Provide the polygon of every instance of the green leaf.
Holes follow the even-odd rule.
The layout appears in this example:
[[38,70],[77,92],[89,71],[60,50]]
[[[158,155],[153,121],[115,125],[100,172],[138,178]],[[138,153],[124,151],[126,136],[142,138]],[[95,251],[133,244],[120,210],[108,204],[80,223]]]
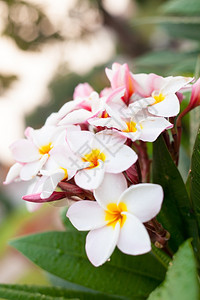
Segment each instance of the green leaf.
[[135,19],[133,23],[133,26],[152,24],[162,25],[168,32],[170,35],[179,39],[185,38],[199,41],[200,35],[200,17],[190,16],[165,16],[159,17],[155,16],[153,17],[149,17],[145,18]]
[[169,35],[179,39],[183,38],[186,39],[190,39],[199,41],[200,37],[200,26],[199,22],[197,23],[191,23],[188,21],[189,22],[185,24],[180,22],[180,23],[174,24],[170,22],[163,22],[162,26],[168,31]]
[[171,236],[169,243],[170,248],[175,252],[180,244],[182,244],[185,239],[189,237],[196,237],[196,222],[194,218],[193,214],[191,214],[191,206],[189,198],[182,178],[169,153],[162,136],[161,136],[154,142],[153,149],[153,182],[159,184],[163,187],[164,193],[164,199],[161,211],[158,216],[158,219],[162,224],[166,230],[168,230]]
[[73,283],[108,294],[127,297],[129,299],[145,299],[149,294],[164,278],[166,270],[152,253],[140,256],[135,256],[125,255],[116,249],[112,256],[110,261],[106,263],[102,266],[97,268],[91,264],[86,256],[84,247],[85,241],[85,234],[77,232],[69,231],[67,232],[49,232],[28,236],[12,241],[11,244],[13,246],[35,263],[48,272],[56,276]]
[[71,299],[75,300],[76,299],[90,300],[113,299],[117,299],[104,294],[100,294],[82,291],[77,291],[68,289],[64,289],[59,287],[50,287],[38,286],[20,285],[0,284],[0,296],[1,298],[13,300],[13,299],[18,300],[66,300]]
[[193,206],[197,219],[199,227],[200,229],[200,128],[199,130],[196,139],[192,156],[191,163],[190,183],[190,193]]
[[157,258],[166,268],[167,269],[171,261],[171,258],[162,250],[158,248],[152,243],[152,251]]
[[[80,296],[82,292],[83,295],[87,294],[91,294],[96,297],[93,298],[95,299],[114,299],[121,300],[125,300],[128,298],[117,296],[104,294],[99,292],[92,289],[87,288],[83,286],[75,284],[60,278],[56,276],[46,272],[48,278],[52,284],[53,286],[65,288],[67,290],[73,292],[79,292]],[[104,298],[101,298],[102,297]]]
[[168,50],[170,51],[157,51],[151,52],[139,57],[140,58],[136,59],[136,67],[137,65],[142,66],[165,66],[177,64],[179,62],[183,62],[183,60],[194,57],[195,55],[197,59],[197,55],[198,53],[197,51],[191,52],[178,52],[172,51]]
[[172,1],[168,1],[161,7],[161,11],[162,11],[165,13],[175,14],[186,15],[192,15],[192,16],[196,15],[200,15],[200,1],[198,0],[189,0],[191,1],[185,0],[170,0]]
[[148,299],[149,300],[179,300],[177,299],[186,300],[198,300],[200,296],[199,291],[199,286],[197,274],[197,269],[194,255],[192,249],[190,241],[188,240],[180,247],[178,252],[175,255],[172,263],[166,275],[166,278],[162,285],[152,292]]
[[[140,57],[134,61],[135,66],[139,69],[139,71],[146,70],[147,69],[151,72],[159,72],[161,75],[161,71],[163,75],[173,74],[177,75],[178,74],[184,75],[182,74],[190,75],[194,73],[195,68],[199,51],[197,50],[198,51],[188,52],[166,51],[158,51],[150,52]],[[160,69],[162,66],[162,71]]]

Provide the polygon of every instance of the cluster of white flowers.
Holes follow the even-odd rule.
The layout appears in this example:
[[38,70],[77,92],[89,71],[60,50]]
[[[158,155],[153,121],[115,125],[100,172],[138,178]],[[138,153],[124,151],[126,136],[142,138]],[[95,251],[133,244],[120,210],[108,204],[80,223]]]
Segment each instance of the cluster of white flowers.
[[[42,128],[37,130],[28,127],[25,132],[26,139],[22,139],[13,143],[10,148],[16,162],[11,168],[5,181],[6,184],[20,180],[32,182],[32,192],[22,198],[26,200],[38,202],[52,201],[73,194],[72,190],[89,193],[94,197],[80,199],[70,206],[67,215],[75,227],[79,230],[90,230],[86,242],[86,252],[91,262],[96,266],[103,264],[111,255],[116,245],[124,253],[135,255],[148,252],[151,248],[150,238],[146,229],[142,223],[149,221],[156,216],[160,209],[163,197],[163,190],[158,184],[143,183],[132,185],[125,172],[136,163],[138,156],[131,146],[136,141],[153,142],[164,130],[172,128],[169,118],[178,115],[180,108],[180,90],[186,87],[192,79],[179,76],[166,78],[153,74],[132,74],[127,64],[121,65],[115,62],[111,69],[105,69],[111,86],[104,89],[99,95],[88,83],[80,84],[75,88],[73,100],[68,102],[56,113],[51,114]],[[64,182],[71,190],[59,190]]]

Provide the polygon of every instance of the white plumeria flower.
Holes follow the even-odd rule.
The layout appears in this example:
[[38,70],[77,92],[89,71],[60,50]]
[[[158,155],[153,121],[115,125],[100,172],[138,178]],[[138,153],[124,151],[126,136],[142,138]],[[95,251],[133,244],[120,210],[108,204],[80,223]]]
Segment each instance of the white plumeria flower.
[[145,227],[142,223],[149,221],[157,215],[160,210],[163,198],[163,192],[162,187],[156,184],[137,184],[127,188],[127,183],[125,177],[121,174],[106,174],[104,179],[99,188],[95,190],[94,195],[97,201],[89,201],[85,200],[77,202],[70,207],[67,213],[67,216],[75,227],[81,231],[90,231],[87,236],[86,241],[86,252],[89,259],[94,266],[100,266],[108,260],[113,252],[116,246],[124,253],[132,255],[138,255],[146,253],[151,250],[151,240]]
[[180,105],[179,100],[176,94],[179,90],[186,86],[187,84],[193,80],[194,78],[177,76],[175,77],[172,76],[164,78],[155,74],[138,74],[132,76],[137,84],[137,93],[143,98],[145,97],[147,103],[149,100],[148,112],[154,115],[164,117],[171,117],[175,116],[179,113],[180,109]]
[[15,142],[10,146],[12,153],[14,158],[17,162],[11,169],[7,176],[6,183],[11,182],[11,176],[14,179],[18,177],[21,180],[31,180],[35,176],[36,176],[50,158],[50,152],[57,143],[65,143],[65,136],[66,132],[62,127],[58,128],[53,126],[43,126],[41,129],[35,130],[31,128],[27,128],[25,132],[27,139],[22,139]]
[[[95,117],[90,119],[89,123],[94,126],[100,126],[110,128],[114,128],[119,130],[120,134],[134,141],[139,140],[151,142],[155,141],[160,134],[166,129],[172,128],[174,126],[163,117],[152,116],[144,107],[148,105],[145,99],[134,103],[127,107],[122,106],[118,103],[112,103],[112,105],[105,104],[107,105],[105,107],[108,114],[108,118],[103,118]],[[140,105],[138,105],[140,101]],[[134,107],[131,105],[135,105]]]
[[89,95],[89,96],[81,98],[77,96],[76,96],[75,100],[70,101],[64,104],[58,112],[59,113],[54,113],[47,119],[46,123],[52,125],[63,126],[75,124],[87,123],[87,120],[98,113],[104,106],[105,100],[106,102],[106,97],[99,97],[98,93],[94,91]]
[[101,183],[104,177],[104,173],[120,173],[124,171],[129,168],[132,164],[136,162],[137,158],[137,154],[128,146],[124,145],[126,138],[122,136],[117,132],[110,130],[105,130],[95,134],[91,132],[87,131],[79,131],[67,130],[67,141],[71,149],[74,154],[74,157],[69,157],[64,159],[63,152],[60,153],[60,159],[58,152],[57,158],[57,162],[62,166],[61,164],[64,164],[64,160],[70,162],[71,162],[71,169],[73,166],[77,166],[78,171],[74,178],[77,185],[82,188],[92,190],[97,188]]
[[[51,157],[52,159],[47,162],[45,166],[45,169],[40,170],[40,174],[43,176],[40,178],[41,182],[41,193],[40,195],[41,199],[45,199],[51,196],[51,195],[55,190],[59,182],[65,180],[69,180],[75,175],[77,170],[77,166],[73,164],[72,168],[70,168],[69,159],[69,157],[73,157],[73,154],[69,148],[70,147],[67,144],[63,145],[59,145],[53,149],[51,153]],[[57,159],[58,161],[57,156],[64,158],[67,156],[68,160],[63,159],[61,163],[57,163]],[[63,153],[60,155],[61,150]]]

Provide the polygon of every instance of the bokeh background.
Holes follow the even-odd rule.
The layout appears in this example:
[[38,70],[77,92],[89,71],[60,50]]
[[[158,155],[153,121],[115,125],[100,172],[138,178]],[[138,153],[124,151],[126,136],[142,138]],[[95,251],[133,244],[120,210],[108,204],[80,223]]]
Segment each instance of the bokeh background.
[[[127,62],[133,72],[155,72],[163,76],[174,75],[199,76],[200,7],[199,0],[92,0],[10,0],[4,1],[0,0],[0,142],[0,283],[15,283],[48,284],[46,277],[41,271],[9,246],[8,241],[12,238],[20,235],[49,230],[64,230],[60,217],[60,208],[46,205],[38,211],[32,213],[28,212],[21,196],[26,193],[27,183],[11,184],[7,187],[2,184],[13,161],[9,148],[10,144],[17,139],[22,138],[27,125],[36,128],[41,127],[50,113],[58,110],[66,101],[71,100],[75,86],[79,83],[88,82],[99,92],[103,87],[110,85],[105,75],[105,66],[111,67],[114,61],[121,63]],[[189,168],[189,157],[194,137],[198,124],[199,112],[197,111],[191,118],[185,117],[184,124],[183,144],[181,150],[180,171],[185,179]],[[182,106],[187,105],[188,97],[183,100]]]

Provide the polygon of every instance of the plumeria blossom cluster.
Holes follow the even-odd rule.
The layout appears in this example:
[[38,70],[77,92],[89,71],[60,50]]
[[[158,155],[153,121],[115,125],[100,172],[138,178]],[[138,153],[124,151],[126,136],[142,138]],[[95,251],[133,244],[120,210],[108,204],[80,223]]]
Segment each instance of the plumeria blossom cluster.
[[[109,259],[116,246],[124,253],[134,255],[142,254],[151,251],[151,241],[161,244],[167,240],[166,232],[155,218],[160,210],[163,199],[163,191],[161,186],[149,183],[150,165],[145,142],[154,142],[160,134],[169,130],[174,130],[175,118],[180,110],[180,104],[185,90],[191,89],[192,78],[178,76],[174,77],[170,76],[165,78],[155,74],[133,74],[127,64],[114,63],[111,69],[105,69],[111,87],[107,87],[98,94],[88,83],[79,84],[75,89],[73,99],[64,104],[59,111],[50,115],[42,128],[36,130],[30,127],[25,130],[25,138],[12,143],[10,149],[16,162],[10,169],[4,184],[8,184],[14,181],[30,181],[30,189],[23,199],[34,204],[36,209],[45,202],[53,202],[64,199],[70,200],[70,206],[66,215],[77,229],[83,231],[89,231],[86,241],[86,252],[93,265],[99,266]],[[196,91],[200,87],[197,81],[193,86],[192,103],[195,101]],[[160,236],[156,230],[159,226],[159,230]]]

